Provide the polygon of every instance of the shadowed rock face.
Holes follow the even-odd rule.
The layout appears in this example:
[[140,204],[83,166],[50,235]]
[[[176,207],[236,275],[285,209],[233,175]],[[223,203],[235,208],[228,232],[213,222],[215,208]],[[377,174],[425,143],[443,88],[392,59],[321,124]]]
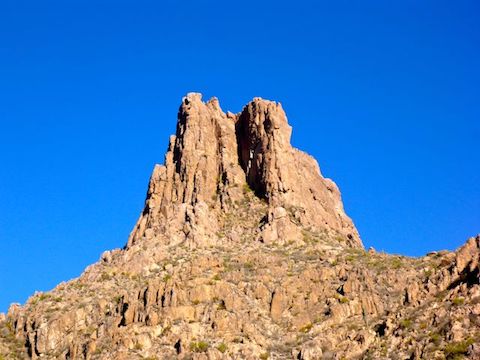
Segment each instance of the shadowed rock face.
[[291,128],[280,104],[258,98],[247,104],[240,114],[224,113],[215,98],[203,104],[200,94],[192,93],[183,98],[179,111],[176,136],[172,137],[165,159],[165,165],[156,167],[151,179],[145,209],[129,239],[128,246],[142,238],[151,238],[158,234],[169,233],[168,242],[173,243],[187,242],[198,245],[219,243],[215,236],[219,226],[212,209],[227,209],[243,197],[242,190],[247,186],[254,190],[255,194],[268,204],[265,220],[259,227],[257,239],[264,242],[287,241],[299,236],[300,226],[310,230],[321,231],[334,235],[348,247],[363,247],[359,236],[352,222],[344,212],[340,194],[335,184],[330,180],[322,177],[317,163],[313,158],[290,146]]
[[455,252],[441,251],[415,258],[365,251],[353,223],[344,213],[339,191],[331,180],[323,178],[315,159],[290,146],[291,129],[280,104],[256,98],[238,114],[224,113],[215,98],[203,103],[199,94],[188,94],[179,108],[176,135],[171,137],[164,164],[156,166],[150,179],[145,207],[124,248],[106,252],[78,278],[59,285],[50,292],[34,294],[23,306],[12,304],[7,315],[0,314],[0,359],[175,359],[211,360],[230,359],[295,359],[306,360],[329,359],[457,359],[461,357],[480,359],[480,236],[471,238]]

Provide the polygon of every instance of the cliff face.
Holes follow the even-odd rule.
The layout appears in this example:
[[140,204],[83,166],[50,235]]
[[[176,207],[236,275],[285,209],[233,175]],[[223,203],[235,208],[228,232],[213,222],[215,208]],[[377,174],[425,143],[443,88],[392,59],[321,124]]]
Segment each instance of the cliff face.
[[292,147],[290,143],[291,128],[280,104],[256,98],[246,106],[240,114],[224,113],[215,98],[203,104],[200,94],[191,93],[185,97],[179,110],[176,136],[172,136],[165,160],[165,165],[156,167],[151,179],[145,208],[128,242],[127,248],[137,242],[159,237],[168,244],[178,244],[185,241],[192,246],[221,244],[224,239],[216,235],[219,229],[218,213],[235,210],[243,196],[243,190],[247,187],[252,189],[257,197],[265,201],[268,208],[263,222],[258,227],[257,239],[265,243],[294,240],[300,236],[301,227],[323,232],[330,237],[336,236],[349,247],[363,247],[358,234],[352,222],[345,214],[338,189],[331,180],[323,178],[315,160],[306,154]]
[[461,357],[480,358],[480,287],[479,282],[480,236],[471,239],[455,252],[435,252],[421,258],[412,258],[365,251],[354,225],[344,212],[338,188],[331,180],[323,178],[315,160],[290,145],[291,130],[280,104],[256,98],[238,114],[224,113],[215,98],[203,103],[199,94],[190,94],[183,99],[179,111],[176,135],[171,137],[164,164],[156,166],[150,179],[145,207],[124,248],[106,252],[77,279],[58,285],[52,292],[34,294],[24,306],[12,305],[7,315],[0,315],[0,353],[4,358],[89,359],[453,359]]

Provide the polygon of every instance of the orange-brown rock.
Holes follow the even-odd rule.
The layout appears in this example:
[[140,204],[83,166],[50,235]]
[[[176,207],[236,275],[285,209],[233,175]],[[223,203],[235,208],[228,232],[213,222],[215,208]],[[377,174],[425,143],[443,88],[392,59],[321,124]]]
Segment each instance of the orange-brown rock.
[[344,212],[339,192],[333,181],[323,178],[315,160],[290,145],[291,129],[280,104],[256,98],[238,114],[223,113],[216,99],[203,103],[199,94],[190,94],[183,99],[179,112],[176,135],[171,138],[164,164],[156,166],[150,180],[145,207],[124,248],[104,252],[97,263],[88,267],[79,278],[59,285],[50,292],[34,294],[23,306],[12,305],[7,315],[0,314],[0,359],[253,359],[437,359],[480,358],[480,236],[472,238],[455,252],[446,251],[434,252],[418,259],[364,250],[354,225]]
[[159,238],[169,244],[178,244],[185,241],[191,246],[219,244],[216,234],[221,226],[217,220],[217,210],[226,211],[243,198],[242,191],[251,188],[259,198],[264,199],[268,205],[265,222],[257,227],[259,240],[270,243],[276,241],[285,242],[302,236],[298,224],[316,231],[325,231],[332,236],[336,236],[351,247],[363,247],[358,234],[352,222],[344,212],[338,188],[331,180],[323,178],[317,163],[312,157],[292,147],[290,143],[291,130],[281,104],[256,98],[245,107],[240,114],[223,113],[217,99],[213,98],[206,103],[202,102],[200,94],[190,93],[183,100],[179,111],[176,135],[171,137],[164,165],[156,165],[151,178],[145,208],[128,242],[128,247],[142,239],[147,242],[153,238]]

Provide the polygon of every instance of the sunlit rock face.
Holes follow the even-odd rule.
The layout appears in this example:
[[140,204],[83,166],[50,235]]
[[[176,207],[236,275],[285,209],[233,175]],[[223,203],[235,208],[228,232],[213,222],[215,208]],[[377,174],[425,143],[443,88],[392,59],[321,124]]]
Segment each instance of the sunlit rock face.
[[304,359],[435,359],[480,358],[480,289],[479,280],[480,236],[471,238],[459,250],[433,252],[422,258],[411,258],[364,250],[358,232],[344,211],[339,191],[333,181],[323,178],[316,160],[290,145],[291,128],[280,104],[255,97],[239,114],[224,113],[215,97],[204,103],[200,94],[191,93],[183,99],[179,110],[176,134],[171,137],[164,164],[155,166],[148,188],[145,206],[124,248],[106,252],[78,278],[59,285],[50,292],[34,294],[24,306],[12,305],[7,315],[0,314],[0,359]]
[[290,143],[291,130],[281,104],[257,98],[247,104],[239,114],[223,113],[216,98],[203,103],[200,94],[191,93],[184,98],[179,110],[176,136],[172,136],[165,160],[165,165],[156,167],[151,179],[145,208],[129,240],[127,247],[143,238],[164,237],[166,243],[180,243],[186,240],[193,245],[207,245],[218,244],[222,241],[215,235],[219,228],[217,212],[231,209],[243,196],[242,190],[248,187],[268,205],[264,223],[258,225],[258,239],[265,242],[286,241],[298,237],[301,226],[336,238],[348,247],[362,248],[362,244],[353,223],[344,212],[339,190],[331,180],[322,177],[318,164],[312,157],[292,147]]

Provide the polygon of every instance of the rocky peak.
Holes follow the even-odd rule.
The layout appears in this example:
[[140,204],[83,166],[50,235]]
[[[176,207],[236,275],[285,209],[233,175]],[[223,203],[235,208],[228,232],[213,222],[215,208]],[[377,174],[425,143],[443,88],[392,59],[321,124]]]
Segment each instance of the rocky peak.
[[235,212],[244,197],[244,188],[251,188],[258,199],[262,200],[267,206],[254,238],[263,242],[288,241],[292,238],[301,238],[302,229],[336,236],[341,244],[351,247],[363,247],[352,221],[345,214],[338,189],[332,181],[322,177],[317,162],[310,156],[292,147],[290,143],[291,129],[284,111],[279,103],[256,98],[246,105],[239,114],[224,113],[215,97],[203,103],[201,94],[189,93],[182,101],[178,114],[176,135],[171,137],[164,165],[156,165],[151,178],[145,208],[129,239],[127,247],[140,240],[163,237],[170,245],[187,241],[192,245],[210,245],[223,241],[216,235],[221,227],[221,215],[230,211]]
[[419,259],[364,250],[354,226],[343,210],[339,191],[331,180],[323,178],[315,159],[290,146],[291,129],[280,104],[256,98],[238,114],[224,113],[215,97],[204,104],[200,94],[188,94],[179,108],[176,135],[171,137],[163,165],[156,165],[150,180],[145,207],[124,249],[105,251],[98,262],[88,267],[80,277],[59,285],[52,291],[34,294],[23,306],[12,305],[7,315],[0,313],[0,359],[192,359],[196,360],[245,359],[456,359],[463,358],[480,359],[480,235],[470,239],[455,252],[437,251]]

